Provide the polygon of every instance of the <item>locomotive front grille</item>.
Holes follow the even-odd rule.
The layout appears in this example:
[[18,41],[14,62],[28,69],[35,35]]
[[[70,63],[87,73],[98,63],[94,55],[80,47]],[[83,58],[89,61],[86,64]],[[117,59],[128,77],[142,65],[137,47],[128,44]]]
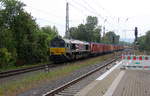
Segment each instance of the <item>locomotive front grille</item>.
[[61,55],[65,53],[66,51],[66,49],[64,48],[50,48],[50,54],[53,55]]

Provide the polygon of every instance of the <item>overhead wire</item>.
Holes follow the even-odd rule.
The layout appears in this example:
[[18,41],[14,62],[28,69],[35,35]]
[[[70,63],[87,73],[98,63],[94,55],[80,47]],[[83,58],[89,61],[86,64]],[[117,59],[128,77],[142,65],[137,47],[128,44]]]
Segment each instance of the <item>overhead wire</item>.
[[[79,11],[83,14],[84,14],[85,18],[86,17],[88,16],[87,12],[94,14],[96,14],[94,12],[90,10],[91,11],[87,10],[87,7],[83,5],[82,5],[76,1],[71,0],[74,2],[69,2],[69,5],[75,9]],[[84,24],[84,19],[83,22]],[[77,8],[77,6],[78,6],[78,7]]]
[[[101,14],[98,13],[98,12],[96,12],[96,10],[89,3],[84,0],[82,1],[87,4],[90,8],[98,14],[99,17],[101,17],[104,21],[105,23],[106,17],[103,17]],[[108,20],[107,20],[107,23],[112,27],[112,24],[108,22]],[[107,18],[107,19],[109,19]]]
[[[96,14],[98,14],[98,17],[102,18],[105,23],[106,18],[107,19],[108,19],[109,18],[107,18],[103,16],[98,12],[96,12],[95,8],[92,7],[87,1],[83,0],[82,0],[87,6],[88,4],[88,8],[89,7],[94,11],[95,11]],[[110,25],[112,28],[112,24],[110,23],[108,21],[108,20],[107,21],[107,23],[110,24]],[[103,9],[104,11],[104,8]]]
[[[61,16],[58,16],[44,10],[43,10],[36,8],[35,8],[31,6],[27,5],[27,7],[29,7],[41,13],[44,13],[46,17],[47,15],[49,18],[49,15],[54,16],[52,17],[59,19],[57,18],[61,18]],[[50,20],[47,20],[43,18],[39,17],[36,17],[34,18],[38,19],[49,22],[50,23],[55,24],[59,26],[64,26],[64,25],[54,22]]]
[[[112,17],[112,13],[105,8],[96,0],[92,0],[92,3],[94,1],[96,5],[99,5],[97,6],[105,12],[109,14],[111,16],[104,16],[106,20],[107,18],[107,21],[110,21],[108,19],[110,18],[114,23],[114,18]],[[113,24],[108,22],[107,23],[109,23],[112,28]],[[105,21],[105,20],[104,19],[104,21]]]
[[93,10],[93,12],[102,18],[104,18],[102,15],[97,12],[96,11],[92,6],[91,8],[91,5],[87,2],[85,0],[81,0],[87,5],[88,5],[89,8]]
[[[82,9],[81,9],[75,6],[74,4],[70,3],[68,4],[73,7],[75,9],[78,11],[79,11],[86,16],[88,15],[86,14],[85,13]],[[79,10],[77,10],[77,9],[78,9]]]
[[[77,9],[84,8],[84,10],[89,12],[95,15],[96,16],[97,16],[103,19],[104,20],[105,19],[102,15],[97,12],[96,13],[96,9],[95,11],[93,7],[91,11],[91,8],[90,8],[86,6],[81,3],[78,2],[74,0],[72,0],[73,2],[77,4],[80,8]],[[86,0],[85,2],[87,3]],[[90,6],[89,3],[88,5]],[[73,4],[72,3],[72,5],[73,5]]]
[[[88,3],[88,6],[89,6],[93,9],[92,10],[88,8],[90,7],[85,7],[87,6],[81,4],[74,0],[71,1],[73,1],[81,7],[85,9],[87,11],[98,16],[99,16],[104,19],[101,15],[102,14],[97,13]],[[53,16],[55,17],[53,18],[60,18],[60,16],[55,15],[51,13],[44,10],[43,10],[36,8],[33,7],[28,5],[28,7],[32,8],[33,9],[38,11],[39,12],[46,14],[48,16],[47,14],[49,14]],[[70,2],[71,6],[78,8],[80,11],[81,9],[75,6],[73,6],[75,5],[71,3]],[[68,0],[65,1],[68,2]],[[85,2],[87,3],[88,2],[84,1]],[[90,10],[87,10],[88,9]]]
[[[106,18],[104,17],[100,14],[87,2],[85,0],[83,1],[84,4],[77,2],[78,1],[72,0],[74,3],[71,3],[72,6],[80,10],[84,9],[86,11],[90,12],[91,13],[94,14],[96,16],[100,17],[104,22],[107,21],[106,23],[109,24],[109,26],[111,26],[111,28],[113,28],[112,24],[110,22],[108,22],[108,20],[106,20]],[[79,7],[76,7],[75,4],[77,4]],[[86,6],[84,4],[86,4]],[[74,3],[76,3],[74,4]],[[81,7],[79,8],[79,7]],[[81,8],[83,8],[81,9]],[[88,6],[87,5],[88,5]],[[108,19],[108,18],[107,19]]]
[[37,19],[45,21],[50,23],[60,25],[58,26],[64,27],[65,25],[54,22],[52,22],[52,21],[41,18],[37,18]]
[[[71,1],[75,1],[73,2],[79,5],[79,6],[84,8],[85,10],[90,12],[91,13],[96,14],[94,15],[100,17],[103,21],[103,22],[107,19],[109,18],[104,17],[100,14],[97,12],[96,11],[92,6],[91,8],[91,5],[87,2],[84,0],[83,3],[87,5],[88,5],[88,7],[84,5],[83,4],[78,2],[74,0]],[[105,23],[109,24],[109,27],[110,25],[113,29],[113,25],[107,20],[107,22]],[[86,10],[89,9],[90,8],[90,10]],[[92,9],[92,10],[91,11],[91,9]]]
[[28,5],[28,7],[33,8],[31,9],[37,10],[37,11],[45,14],[48,15],[48,14],[54,16],[54,18],[60,18],[60,16],[53,14],[44,10],[36,8],[33,7]]
[[[75,8],[76,10],[76,8],[80,10],[81,12],[85,14],[87,12],[91,13],[103,19],[103,20],[107,19],[105,18],[100,14],[97,12],[96,11],[89,3],[84,0],[83,1],[83,3],[86,3],[84,4],[80,3],[75,0],[70,0],[73,1],[74,3],[72,3],[71,1],[70,5],[71,6]],[[48,13],[49,14],[55,18],[57,18],[57,19],[61,17],[59,16],[58,16],[52,13],[48,12],[47,11],[36,8],[33,7],[28,5],[28,7],[32,8],[33,9],[38,11],[39,12],[46,14],[48,17]],[[52,22],[54,21],[46,20],[42,18],[42,20],[44,20],[50,22],[54,24],[59,24],[57,23]],[[65,0],[67,3],[69,0]],[[75,4],[73,4],[76,3],[77,6],[75,6]],[[105,23],[109,23],[110,24],[108,21]],[[84,8],[85,11],[83,11]],[[87,15],[88,14],[84,15],[87,16]]]
[[100,15],[98,14],[92,10],[90,9],[88,9],[90,8],[74,0],[71,0],[79,6],[81,7],[79,8],[84,8],[84,10],[96,15]]
[[108,11],[106,12],[110,15],[112,15],[112,13],[101,5],[97,0],[92,0],[97,4],[99,5],[97,6],[101,9],[105,11]]
[[[33,7],[29,5],[26,5],[26,7],[34,9],[35,11],[38,11],[38,13],[43,13],[44,14],[44,16],[50,17],[49,16],[52,16],[52,18],[56,18],[56,20],[59,20],[59,18],[62,18],[62,17],[52,13],[55,13],[55,12],[49,12],[38,8]],[[52,20],[51,22],[55,23]],[[28,1],[32,1],[32,0],[28,0]],[[50,20],[47,20],[50,21]],[[63,18],[64,18],[64,17]],[[46,20],[45,20],[46,21]],[[57,24],[57,23],[56,23]]]
[[[63,18],[62,17],[55,14],[52,14],[55,12],[50,12],[37,8],[33,7],[29,5],[26,5],[27,8],[30,8],[36,10],[34,11],[38,11],[38,13],[42,13],[43,15],[48,17],[51,16],[53,17],[51,18],[56,18],[58,21],[59,18]],[[58,23],[55,22],[51,20],[48,20],[44,18],[38,17],[34,17],[38,20],[40,20],[48,22],[51,24],[54,24],[62,27],[63,26],[64,28],[65,25]],[[30,1],[32,2],[32,0],[27,0]],[[22,0],[20,0],[20,1],[21,1]]]
[[[84,18],[81,20],[83,20],[82,22],[84,25],[85,17],[86,17],[89,15],[82,9],[78,7],[71,3],[69,3],[70,6],[76,10],[84,15]],[[72,22],[75,21],[76,22],[78,20],[72,20]]]

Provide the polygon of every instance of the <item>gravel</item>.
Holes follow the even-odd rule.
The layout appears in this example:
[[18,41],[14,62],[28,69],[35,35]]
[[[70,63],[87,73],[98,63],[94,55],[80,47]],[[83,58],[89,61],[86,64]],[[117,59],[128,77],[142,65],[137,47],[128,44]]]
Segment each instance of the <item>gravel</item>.
[[41,85],[40,84],[38,88],[33,88],[27,91],[20,94],[17,95],[19,96],[42,96],[42,94],[44,94],[49,91],[58,87],[59,86],[63,85],[63,84],[68,82],[76,78],[77,77],[78,77],[96,68],[99,66],[101,66],[106,62],[102,62],[102,63],[90,65],[82,68],[73,72],[69,75],[61,78],[57,80],[52,81]]
[[[45,69],[40,69],[42,70],[38,70],[29,72],[16,75],[2,78],[0,78],[0,84],[8,83],[8,82],[20,80],[26,77],[36,75],[34,74],[38,74],[42,72],[45,72]],[[60,65],[56,67],[50,68],[49,71],[53,71],[59,68],[66,66],[67,65],[63,64],[61,65]]]
[[[69,87],[61,92],[58,93],[58,95],[65,96],[74,96],[76,94],[82,89],[96,79],[100,76],[105,72],[108,70],[105,68],[104,68],[100,70],[87,77],[73,85]],[[110,67],[109,65],[109,68],[112,67],[114,63],[112,63]]]

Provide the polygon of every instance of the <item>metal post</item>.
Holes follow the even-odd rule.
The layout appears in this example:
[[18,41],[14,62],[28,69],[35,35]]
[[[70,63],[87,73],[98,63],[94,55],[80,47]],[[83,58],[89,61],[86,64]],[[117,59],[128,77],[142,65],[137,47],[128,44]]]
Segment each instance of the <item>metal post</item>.
[[66,32],[65,35],[66,33],[66,38],[70,39],[69,26],[69,3],[67,1],[66,6]]
[[48,64],[45,64],[45,72],[49,72],[49,68]]
[[105,25],[103,28],[103,38],[105,35]]

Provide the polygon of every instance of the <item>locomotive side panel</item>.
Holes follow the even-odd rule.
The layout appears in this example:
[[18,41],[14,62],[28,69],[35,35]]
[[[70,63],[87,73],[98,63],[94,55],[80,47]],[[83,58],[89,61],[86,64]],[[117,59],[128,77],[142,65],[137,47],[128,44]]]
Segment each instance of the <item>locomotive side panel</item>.
[[60,61],[73,60],[85,57],[92,55],[98,55],[103,53],[107,53],[120,50],[124,48],[123,46],[110,44],[92,43],[94,42],[88,43],[90,42],[85,42],[77,40],[70,39],[54,38],[51,42],[49,50],[50,50],[50,59],[53,61]]

